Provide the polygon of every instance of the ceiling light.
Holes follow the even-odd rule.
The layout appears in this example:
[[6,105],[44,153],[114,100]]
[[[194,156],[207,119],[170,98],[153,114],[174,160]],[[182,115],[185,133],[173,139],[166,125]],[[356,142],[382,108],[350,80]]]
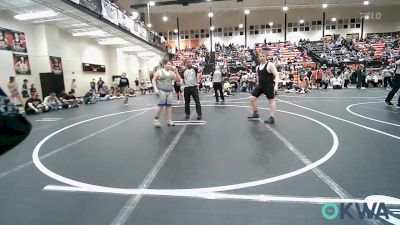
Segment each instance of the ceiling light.
[[175,28],[174,31],[174,33],[178,33],[178,29]]
[[149,22],[147,25],[148,28],[151,28],[152,26],[151,22],[150,24]]
[[327,8],[328,6],[328,4],[324,3],[323,5],[322,3],[322,8]]
[[249,9],[245,9],[244,12],[247,16],[250,12],[250,10]]
[[150,1],[148,4],[151,6],[155,6],[155,2],[154,1]]
[[212,31],[216,28],[213,26],[211,26],[210,29]]
[[130,43],[120,38],[109,38],[107,39],[102,39],[98,40],[98,43],[101,45],[114,45],[122,44],[126,44]]
[[272,27],[274,23],[273,22],[269,22],[269,26]]
[[243,28],[243,24],[239,24],[239,28],[242,29]]
[[284,6],[283,9],[283,11],[288,11],[288,7],[286,6]]
[[337,19],[335,18],[330,19],[334,22],[336,22]]
[[209,12],[208,15],[208,17],[213,17],[214,13],[213,15],[213,12]]
[[138,18],[139,14],[137,11],[133,11],[135,12],[132,12],[132,17],[131,15],[132,19],[134,19],[134,20]]
[[363,4],[365,5],[369,5],[369,1],[368,0],[364,0]]
[[299,21],[300,24],[304,24],[304,20],[302,19],[300,20]]
[[46,11],[42,11],[31,13],[15,15],[14,18],[18,20],[27,20],[36,19],[40,18],[53,17],[58,15],[59,14],[50,10]]
[[162,18],[164,22],[168,21],[168,17],[166,16],[165,16]]

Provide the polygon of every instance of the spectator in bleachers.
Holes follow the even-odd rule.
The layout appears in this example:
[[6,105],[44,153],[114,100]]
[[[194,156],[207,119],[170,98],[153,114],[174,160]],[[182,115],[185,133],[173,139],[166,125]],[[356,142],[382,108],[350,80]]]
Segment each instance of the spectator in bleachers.
[[390,66],[387,66],[382,72],[382,76],[384,80],[384,87],[387,88],[388,88],[388,83],[391,88],[392,86],[392,82],[393,72],[390,68]]

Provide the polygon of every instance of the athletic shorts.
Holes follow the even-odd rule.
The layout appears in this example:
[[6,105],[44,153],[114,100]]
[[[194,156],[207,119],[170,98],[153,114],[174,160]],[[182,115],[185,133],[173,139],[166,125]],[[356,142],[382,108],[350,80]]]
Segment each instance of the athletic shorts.
[[128,89],[128,86],[122,86],[124,87],[120,87],[121,94],[123,94],[127,93]]
[[181,86],[179,85],[174,85],[175,94],[176,93],[182,93]]
[[322,83],[322,79],[316,79],[316,83],[318,84]]
[[167,92],[165,91],[159,90],[159,101],[158,106],[163,107],[170,107],[172,106],[173,96],[173,92],[171,91]]
[[269,99],[274,99],[274,88],[273,83],[272,85],[265,87],[260,86],[262,85],[257,85],[253,91],[251,95],[258,98],[261,94],[265,94],[268,100]]

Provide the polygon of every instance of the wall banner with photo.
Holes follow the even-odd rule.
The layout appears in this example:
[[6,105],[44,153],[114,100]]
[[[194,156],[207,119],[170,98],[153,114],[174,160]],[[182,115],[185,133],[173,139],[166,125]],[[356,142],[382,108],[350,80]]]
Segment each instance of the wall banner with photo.
[[30,64],[28,55],[24,55],[15,53],[13,55],[13,61],[16,74],[21,75],[30,75],[31,73]]
[[27,53],[27,49],[25,36],[24,32],[15,31],[3,28],[0,27],[0,50],[4,50]]
[[98,13],[99,15],[101,12],[101,0],[80,0],[79,3],[81,5],[89,9],[94,12]]
[[102,0],[102,14],[103,18],[107,20],[116,25],[118,25],[118,11],[116,7],[113,4],[106,0]]
[[132,19],[121,11],[119,9],[118,12],[118,18],[119,26],[126,30],[130,31],[131,33],[131,28],[133,23]]
[[62,75],[63,73],[63,69],[62,64],[61,57],[57,57],[51,56],[49,57],[50,59],[50,65],[52,73],[59,75]]

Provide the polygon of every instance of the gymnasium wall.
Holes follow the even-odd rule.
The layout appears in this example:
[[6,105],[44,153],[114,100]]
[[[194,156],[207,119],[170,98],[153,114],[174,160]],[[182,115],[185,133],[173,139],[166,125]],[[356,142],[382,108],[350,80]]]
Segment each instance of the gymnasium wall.
[[[54,56],[61,57],[63,67],[64,83],[66,90],[70,90],[71,80],[76,78],[77,84],[77,96],[82,96],[89,88],[90,81],[94,78],[98,80],[100,76],[106,83],[110,87],[113,75],[119,75],[123,72],[127,72],[127,77],[133,82],[139,75],[141,69],[143,78],[147,78],[154,63],[147,63],[152,60],[140,58],[133,54],[118,51],[113,47],[99,45],[96,40],[82,37],[74,37],[69,33],[49,25],[25,23],[17,21],[5,13],[0,13],[0,27],[17,31],[24,32],[26,37],[27,47],[31,70],[31,75],[17,75],[14,68],[13,55],[13,51],[0,50],[0,85],[5,92],[8,93],[7,85],[9,81],[9,76],[15,76],[19,85],[20,91],[24,79],[28,79],[29,84],[34,83],[41,96],[40,80],[39,73],[50,72],[49,56]],[[106,65],[106,73],[87,72],[83,72],[82,63],[88,63]]]

